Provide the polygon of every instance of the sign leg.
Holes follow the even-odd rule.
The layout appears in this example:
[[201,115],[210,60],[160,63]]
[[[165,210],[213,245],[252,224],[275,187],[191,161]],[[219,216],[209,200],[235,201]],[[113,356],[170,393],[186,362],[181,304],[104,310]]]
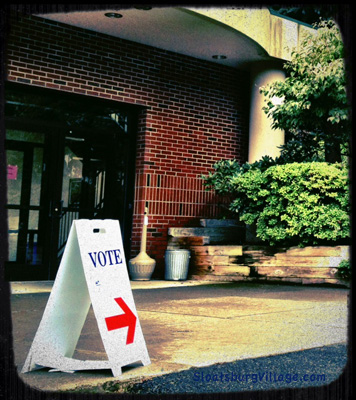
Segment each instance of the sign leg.
[[117,377],[122,375],[122,368],[118,366],[111,366],[111,369],[114,377]]
[[151,363],[151,361],[149,356],[148,354],[146,355],[145,356],[141,358],[141,362],[143,365],[144,366],[150,365]]

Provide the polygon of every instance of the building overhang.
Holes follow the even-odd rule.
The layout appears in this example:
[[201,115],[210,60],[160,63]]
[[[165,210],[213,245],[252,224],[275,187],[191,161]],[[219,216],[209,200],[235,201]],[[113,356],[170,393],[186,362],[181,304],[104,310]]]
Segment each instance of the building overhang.
[[42,18],[127,40],[208,61],[236,68],[243,68],[252,62],[262,61],[270,58],[266,50],[256,41],[246,34],[223,22],[211,16],[204,15],[192,9],[173,7],[154,7],[147,9],[143,7],[108,7],[96,5],[95,9],[77,9],[65,11],[58,11],[34,12],[33,14]]

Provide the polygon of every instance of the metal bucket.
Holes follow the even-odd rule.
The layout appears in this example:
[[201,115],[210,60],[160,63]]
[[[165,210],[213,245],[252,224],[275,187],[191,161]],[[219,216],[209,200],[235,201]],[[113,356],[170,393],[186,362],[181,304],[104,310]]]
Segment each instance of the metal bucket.
[[190,251],[185,249],[178,249],[174,250],[166,250],[165,255],[165,280],[185,280],[187,279],[190,257]]

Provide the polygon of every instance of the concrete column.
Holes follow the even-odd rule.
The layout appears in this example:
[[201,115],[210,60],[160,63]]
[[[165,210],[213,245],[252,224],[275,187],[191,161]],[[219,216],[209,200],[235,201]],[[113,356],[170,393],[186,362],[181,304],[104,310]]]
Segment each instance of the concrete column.
[[257,66],[252,69],[252,82],[251,93],[250,116],[249,139],[248,163],[260,160],[265,154],[274,158],[280,155],[280,151],[277,146],[284,144],[284,131],[280,130],[271,129],[271,119],[267,117],[262,108],[265,104],[265,96],[259,92],[260,87],[278,80],[285,80],[285,75],[281,68],[274,65],[264,63]]

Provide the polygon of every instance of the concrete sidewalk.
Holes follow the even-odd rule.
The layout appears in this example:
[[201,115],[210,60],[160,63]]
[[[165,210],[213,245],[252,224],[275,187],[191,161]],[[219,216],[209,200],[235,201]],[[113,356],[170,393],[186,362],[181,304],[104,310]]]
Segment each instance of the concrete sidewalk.
[[[144,367],[139,364],[125,367],[121,377],[113,378],[110,370],[80,371],[73,373],[53,372],[43,369],[19,375],[23,381],[35,388],[54,391],[77,390],[82,387],[95,389],[110,381],[138,382],[145,378],[213,364],[285,353],[347,342],[348,300],[349,290],[341,288],[241,283],[219,283],[196,281],[173,282],[167,281],[131,281],[138,314],[152,364]],[[15,362],[20,372],[25,360],[43,313],[51,288],[52,282],[37,282],[15,283],[11,284],[11,303]],[[90,310],[74,355],[77,359],[105,359],[106,357],[93,312]]]

